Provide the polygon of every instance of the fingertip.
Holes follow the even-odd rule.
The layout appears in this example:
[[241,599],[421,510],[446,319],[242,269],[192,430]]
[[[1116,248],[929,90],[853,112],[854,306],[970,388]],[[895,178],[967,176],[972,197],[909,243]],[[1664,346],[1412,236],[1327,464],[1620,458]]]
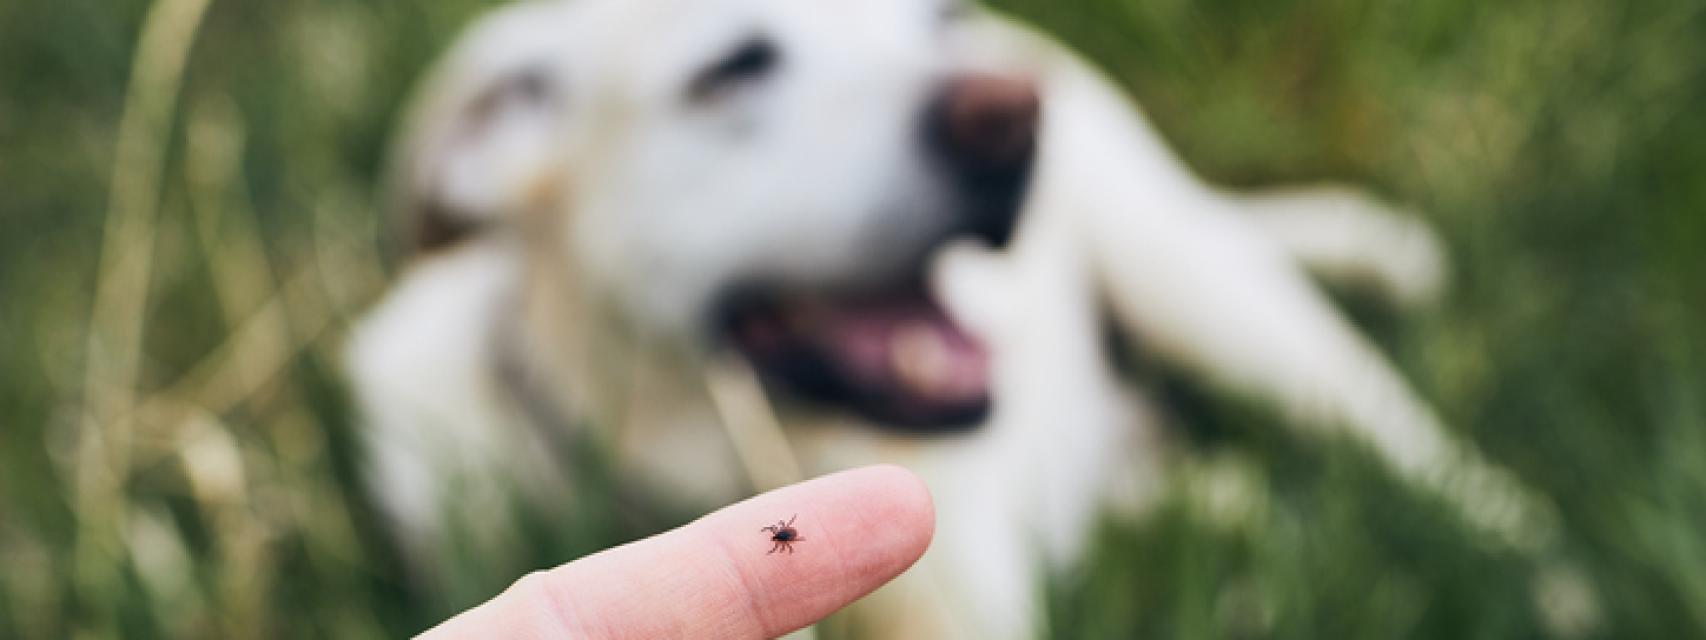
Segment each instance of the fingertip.
[[[762,588],[750,595],[769,635],[780,635],[818,619],[881,586],[916,563],[928,549],[934,533],[935,515],[933,500],[925,482],[910,470],[889,463],[850,469],[793,485],[755,498],[726,511],[741,512],[750,507],[764,513],[799,513],[800,555],[777,561],[766,556],[735,554],[732,563],[746,578],[743,584],[790,584],[783,594]],[[736,548],[747,546],[737,541]]]
[[[936,526],[933,499],[923,479],[896,465],[876,465],[839,472],[768,492],[719,510],[674,531],[604,551],[535,576],[488,603],[447,622],[439,631],[452,638],[461,630],[489,628],[551,629],[570,634],[600,634],[635,637],[682,635],[684,631],[695,637],[775,637],[809,624],[863,596],[912,566],[928,548]],[[772,554],[774,541],[760,528],[779,519],[790,521],[800,538],[788,554]]]
[[915,534],[911,548],[916,549],[909,554],[915,559],[925,551],[933,537],[935,524],[935,514],[933,498],[927,485],[921,477],[906,468],[892,464],[881,464],[860,468],[849,473],[861,473],[865,491],[872,495],[882,497],[880,509],[901,530]]

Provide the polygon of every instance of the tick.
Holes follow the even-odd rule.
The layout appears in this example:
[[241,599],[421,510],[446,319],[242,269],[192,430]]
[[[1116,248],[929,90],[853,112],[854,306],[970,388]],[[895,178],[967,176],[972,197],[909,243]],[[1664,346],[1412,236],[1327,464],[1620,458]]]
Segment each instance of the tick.
[[774,525],[761,528],[761,532],[768,532],[772,534],[770,538],[774,545],[767,555],[782,549],[792,554],[793,550],[792,543],[806,540],[799,536],[799,532],[792,526],[798,514],[796,514],[785,522],[780,520]]

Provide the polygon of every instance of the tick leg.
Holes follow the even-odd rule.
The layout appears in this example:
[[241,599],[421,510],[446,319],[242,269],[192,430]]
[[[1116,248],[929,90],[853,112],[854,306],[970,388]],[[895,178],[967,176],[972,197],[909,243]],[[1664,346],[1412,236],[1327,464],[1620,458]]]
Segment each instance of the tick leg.
[[773,547],[768,553],[767,551],[767,555],[775,553],[780,547],[780,543],[773,545]]
[[794,514],[787,522],[785,526],[791,526],[793,523],[797,518],[797,514]]

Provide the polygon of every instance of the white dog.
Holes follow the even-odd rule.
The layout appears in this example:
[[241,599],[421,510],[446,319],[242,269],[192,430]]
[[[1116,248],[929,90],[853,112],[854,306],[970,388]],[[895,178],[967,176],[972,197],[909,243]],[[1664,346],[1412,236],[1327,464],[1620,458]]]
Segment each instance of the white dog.
[[397,160],[396,193],[413,254],[407,272],[353,335],[349,361],[369,426],[372,486],[422,558],[449,512],[504,536],[495,506],[516,492],[540,510],[562,503],[568,475],[552,451],[590,443],[612,452],[636,481],[709,507],[805,475],[881,460],[908,464],[930,482],[939,512],[938,540],[919,568],[872,600],[881,636],[1027,637],[1038,629],[1039,567],[1072,563],[1098,508],[1139,507],[1164,476],[1166,410],[1114,373],[1104,339],[1107,317],[1151,358],[1208,383],[1274,403],[1293,422],[1362,438],[1398,471],[1446,494],[1475,522],[1524,545],[1544,530],[1535,500],[1448,435],[1387,362],[1331,307],[1304,272],[1372,288],[1401,306],[1427,301],[1442,281],[1442,259],[1430,234],[1415,222],[1345,190],[1236,195],[1202,184],[1168,149],[1117,89],[1059,46],[983,12],[937,0],[584,0],[510,5],[480,23],[457,45],[424,89]]

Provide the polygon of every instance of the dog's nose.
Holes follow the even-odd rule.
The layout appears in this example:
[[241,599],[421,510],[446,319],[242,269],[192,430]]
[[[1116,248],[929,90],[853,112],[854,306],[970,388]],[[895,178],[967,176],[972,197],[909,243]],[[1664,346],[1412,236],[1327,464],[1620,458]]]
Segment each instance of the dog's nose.
[[1023,75],[965,74],[948,77],[930,105],[927,118],[928,142],[952,181],[961,206],[957,230],[982,238],[998,248],[1005,245],[1014,230],[1025,193],[1037,144],[1040,104],[1036,83]]
[[1035,144],[1040,108],[1036,83],[1025,76],[968,73],[948,79],[941,90],[934,109],[934,124],[942,150],[963,168],[975,171],[998,171],[1022,168],[1028,163]]

